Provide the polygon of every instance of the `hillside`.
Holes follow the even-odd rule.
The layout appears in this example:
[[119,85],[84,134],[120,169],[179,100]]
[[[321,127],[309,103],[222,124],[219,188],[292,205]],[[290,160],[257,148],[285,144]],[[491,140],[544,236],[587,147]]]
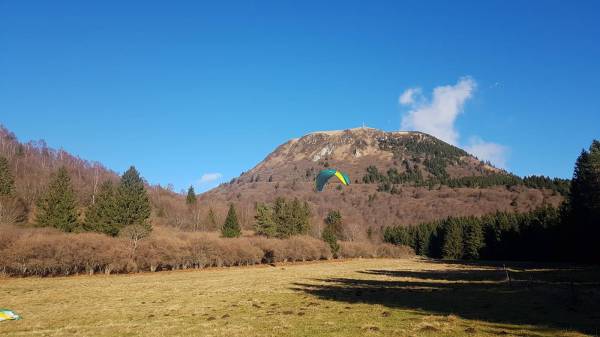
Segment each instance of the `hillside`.
[[[0,202],[0,223],[10,223],[14,222],[24,224],[34,222],[36,202],[44,192],[53,174],[62,166],[68,170],[82,218],[86,207],[92,204],[102,182],[107,180],[118,181],[119,175],[98,162],[86,160],[73,155],[61,149],[54,149],[48,146],[44,140],[31,141],[26,143],[20,142],[14,133],[0,125],[0,155],[8,160],[9,168],[14,178],[15,194],[16,198],[8,204]],[[156,223],[168,223],[174,218],[181,217],[186,210],[184,199],[181,195],[160,186],[152,186],[147,183],[147,187],[154,211],[153,216]]]
[[[458,148],[445,143],[429,135],[417,132],[389,132],[368,128],[315,132],[282,144],[252,169],[233,180],[199,196],[197,207],[188,207],[183,196],[167,188],[146,184],[153,207],[152,217],[154,225],[163,225],[186,229],[216,230],[223,220],[229,203],[234,203],[242,226],[249,230],[253,227],[255,202],[273,202],[277,197],[298,198],[308,202],[312,210],[313,235],[320,234],[324,217],[329,210],[340,210],[344,219],[347,239],[365,239],[368,228],[376,238],[382,226],[413,224],[442,218],[452,215],[481,215],[500,210],[524,212],[546,203],[556,205],[563,199],[551,181],[534,181],[541,187],[549,187],[554,189],[527,187],[533,184],[483,162]],[[76,157],[63,150],[52,149],[43,141],[20,143],[14,133],[0,126],[0,155],[6,158],[14,175],[17,202],[1,209],[0,222],[30,223],[34,221],[36,202],[45,189],[53,173],[61,166],[66,167],[70,175],[82,219],[87,207],[93,202],[99,186],[105,180],[118,180],[118,174],[98,163]],[[351,177],[352,185],[344,187],[333,179],[320,194],[314,191],[314,176],[325,167],[341,169]],[[208,215],[212,208],[213,216]]]
[[[234,202],[241,213],[242,222],[247,226],[251,225],[255,202],[270,202],[279,197],[305,199],[311,204],[317,232],[328,210],[339,209],[345,219],[348,239],[359,239],[365,236],[369,227],[376,232],[382,226],[411,224],[459,215],[480,215],[501,210],[524,212],[545,204],[558,205],[563,198],[556,190],[527,187],[530,183],[481,161],[463,150],[426,134],[418,132],[387,132],[370,128],[357,128],[348,130],[314,132],[299,138],[293,139],[279,146],[260,163],[237,178],[201,195],[200,203],[222,210],[228,202]],[[320,193],[314,191],[314,178],[323,168],[335,168],[348,173],[353,183],[349,186],[342,188],[338,181],[333,181]]]

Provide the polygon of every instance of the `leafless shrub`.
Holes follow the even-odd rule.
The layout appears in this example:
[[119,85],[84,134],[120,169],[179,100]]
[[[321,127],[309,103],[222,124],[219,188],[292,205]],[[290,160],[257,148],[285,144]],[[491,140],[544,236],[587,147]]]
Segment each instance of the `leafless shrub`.
[[284,240],[278,239],[274,239],[263,237],[252,237],[254,238],[249,238],[250,242],[255,246],[261,249],[263,253],[263,256],[261,260],[262,263],[269,263],[282,262],[286,259],[285,254],[284,248],[285,244]]
[[[261,263],[304,261],[327,259],[332,257],[329,246],[321,240],[308,236],[297,236],[286,239],[271,239],[260,237],[244,237],[232,239],[220,238],[217,233],[197,232],[187,232],[161,227],[156,228],[148,237],[139,241],[135,254],[131,255],[131,242],[125,238],[116,238],[94,233],[64,233],[57,230],[45,228],[29,228],[1,225],[0,230],[0,255],[4,257],[0,262],[0,273],[16,276],[44,276],[104,273],[108,274],[210,267],[250,265]],[[389,245],[375,245],[370,243],[350,242],[341,242],[343,257],[405,257],[411,255],[406,248]]]
[[379,257],[384,258],[384,257],[391,258],[407,258],[415,255],[411,248],[404,246],[398,246],[385,243],[378,244],[374,244],[366,242],[339,242],[340,246],[340,256],[344,258],[375,258]]
[[184,264],[185,257],[188,255],[186,251],[184,242],[175,237],[154,235],[145,240],[140,241],[134,260],[138,269],[143,270],[149,270],[153,272],[161,269],[168,270],[177,269]]
[[331,254],[330,250],[324,242],[307,236],[296,236],[285,240],[284,251],[285,260],[290,261],[302,261],[323,259],[327,259],[331,258]]
[[10,196],[0,196],[0,225],[5,224],[10,224],[21,223],[27,220],[27,213],[28,211],[26,203],[21,199]]
[[361,242],[339,242],[340,248],[339,255],[344,258],[356,258],[360,257],[365,258],[377,257],[375,245],[369,243]]
[[36,275],[40,276],[59,275],[70,275],[85,272],[91,274],[98,271],[104,271],[108,267],[122,273],[119,262],[126,259],[124,243],[120,240],[108,237],[104,235],[92,233],[78,234],[67,234],[49,230],[30,229],[26,230],[13,230],[6,232],[16,234],[13,240],[3,239],[3,248],[0,253],[7,258],[0,263],[0,269],[10,275]]
[[407,246],[401,246],[389,244],[385,243],[386,244],[381,244],[377,245],[377,253],[376,253],[378,257],[403,258],[407,258],[411,257],[415,255],[413,249]]

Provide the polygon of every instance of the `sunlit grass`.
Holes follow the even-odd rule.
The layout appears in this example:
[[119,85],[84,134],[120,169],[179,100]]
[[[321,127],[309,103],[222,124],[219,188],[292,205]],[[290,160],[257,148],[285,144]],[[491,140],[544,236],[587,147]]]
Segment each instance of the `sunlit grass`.
[[[571,329],[551,324],[528,324],[511,322],[511,315],[495,318],[494,313],[516,308],[479,308],[489,311],[488,319],[475,319],[459,303],[465,289],[449,290],[445,288],[448,284],[474,285],[509,291],[502,277],[502,270],[490,267],[440,263],[420,260],[365,259],[361,260],[310,263],[291,265],[246,267],[197,271],[182,271],[110,276],[82,276],[55,278],[22,278],[0,279],[0,307],[10,308],[22,316],[23,320],[0,323],[0,336],[303,336],[484,336],[513,335],[544,336],[582,336],[577,321]],[[474,275],[489,269],[479,277],[443,277],[446,272],[459,271],[467,276],[472,268]],[[439,306],[433,303],[438,297],[440,301],[456,301],[456,312],[450,312],[453,304]],[[554,318],[553,308],[545,308],[549,319]],[[587,316],[579,322],[589,328]],[[593,286],[590,290],[596,297],[598,289]],[[514,288],[526,286],[515,283]],[[400,297],[409,294],[405,300]],[[595,315],[589,312],[581,315]]]

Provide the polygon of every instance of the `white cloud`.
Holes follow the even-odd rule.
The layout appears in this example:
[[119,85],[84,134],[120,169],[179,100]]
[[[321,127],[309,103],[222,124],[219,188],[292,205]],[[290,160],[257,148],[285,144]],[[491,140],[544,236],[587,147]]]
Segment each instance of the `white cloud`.
[[421,131],[432,135],[454,145],[458,144],[459,134],[456,130],[454,123],[459,114],[462,113],[465,102],[471,98],[476,87],[476,82],[470,77],[463,77],[454,85],[449,85],[436,87],[433,91],[432,97],[429,103],[424,97],[419,101],[415,101],[415,95],[420,93],[420,89],[416,88],[409,89],[400,96],[399,102],[404,105],[409,105],[411,109],[402,119],[402,128],[405,129]]
[[469,144],[465,146],[465,150],[479,158],[481,160],[486,161],[490,161],[494,166],[502,168],[506,168],[508,153],[509,155],[509,148],[505,146],[495,143],[491,142],[487,142],[478,137],[470,137]]
[[[456,119],[462,113],[466,101],[472,98],[477,85],[475,80],[468,76],[462,78],[454,85],[439,86],[434,89],[430,100],[423,96],[420,87],[406,89],[398,98],[399,104],[408,106],[409,110],[402,118],[402,129],[421,131],[432,135],[444,141],[457,146],[460,144],[460,135],[455,126]],[[467,143],[462,145],[466,151],[485,161],[490,161],[495,167],[506,168],[510,149],[503,145],[485,141],[479,137],[473,135]]]
[[206,173],[202,175],[198,182],[198,184],[204,184],[213,182],[223,177],[221,173]]
[[410,88],[404,91],[399,98],[399,103],[403,105],[410,105],[414,104],[417,98],[421,96],[421,88],[415,87],[417,88]]

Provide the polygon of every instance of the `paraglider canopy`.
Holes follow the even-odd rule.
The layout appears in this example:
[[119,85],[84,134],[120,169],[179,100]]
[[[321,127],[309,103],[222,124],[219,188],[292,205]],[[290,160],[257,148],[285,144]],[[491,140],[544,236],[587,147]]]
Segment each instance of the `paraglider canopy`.
[[319,172],[315,180],[316,187],[317,191],[322,191],[325,185],[331,177],[335,176],[340,180],[342,184],[346,185],[350,185],[350,180],[348,176],[344,173],[340,171],[333,169],[327,169]]
[[0,309],[0,321],[11,320],[19,320],[20,318],[20,316],[15,313],[11,310],[7,309]]

